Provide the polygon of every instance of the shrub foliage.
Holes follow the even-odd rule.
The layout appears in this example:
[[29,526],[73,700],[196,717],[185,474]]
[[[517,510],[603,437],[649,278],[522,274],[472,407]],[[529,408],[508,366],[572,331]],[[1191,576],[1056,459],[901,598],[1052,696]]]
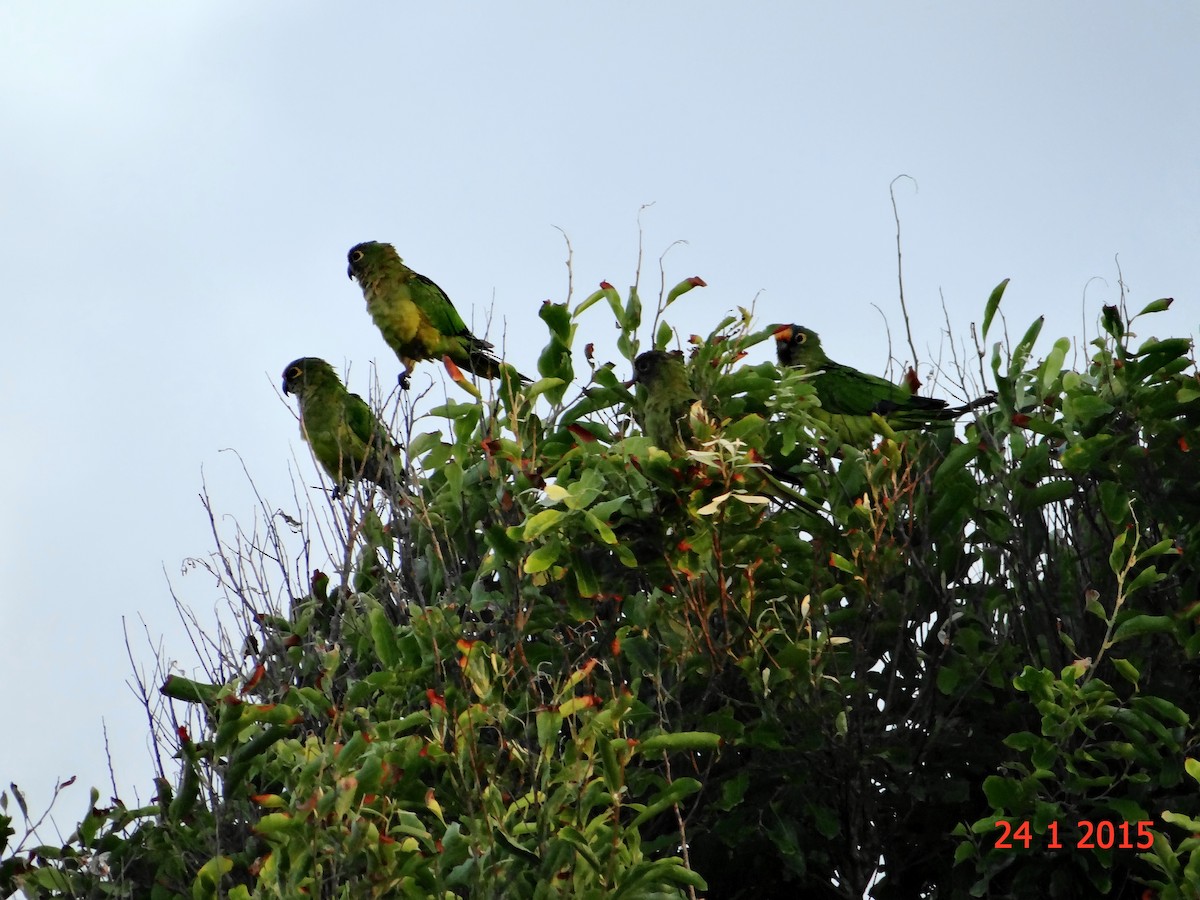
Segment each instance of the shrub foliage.
[[[530,388],[504,380],[487,399],[450,400],[404,427],[406,491],[394,498],[360,489],[300,518],[272,515],[260,535],[220,545],[211,567],[243,615],[243,648],[223,643],[206,679],[166,678],[156,719],[176,762],[149,807],[99,806],[96,791],[76,830],[59,846],[17,839],[14,808],[0,815],[0,894],[22,886],[29,897],[777,897],[873,898],[1200,895],[1200,765],[1191,759],[1200,720],[1197,554],[1200,549],[1200,389],[1189,339],[1136,338],[1171,301],[1157,301],[1132,318],[1122,304],[1102,310],[1100,336],[1080,348],[1063,338],[1037,356],[1038,321],[1014,344],[997,336],[1002,283],[984,307],[980,369],[997,397],[960,428],[883,434],[870,445],[848,446],[811,415],[818,401],[804,373],[743,359],[771,330],[754,330],[745,310],[690,343],[696,446],[673,459],[639,434],[636,396],[579,341],[580,316],[596,305],[612,309],[626,361],[637,355],[644,311],[635,287],[623,298],[607,284],[578,305],[545,302],[539,314],[550,335]],[[650,330],[656,348],[675,339],[664,312],[701,280],[689,278],[659,300]]]

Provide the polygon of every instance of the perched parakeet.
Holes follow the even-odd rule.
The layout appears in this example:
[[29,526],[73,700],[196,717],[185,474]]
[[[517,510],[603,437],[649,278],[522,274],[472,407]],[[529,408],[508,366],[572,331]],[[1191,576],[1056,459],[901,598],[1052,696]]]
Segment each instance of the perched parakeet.
[[820,417],[852,435],[873,434],[870,416],[878,413],[893,429],[915,429],[950,420],[990,400],[986,397],[961,407],[949,407],[944,400],[916,395],[905,387],[831,360],[822,349],[819,336],[811,330],[797,325],[784,325],[774,330],[779,364],[812,374],[811,383],[820,401]]
[[[373,241],[356,244],[348,253],[348,275],[359,283],[373,321],[405,367],[399,379],[402,388],[409,388],[409,376],[418,361],[448,357],[459,366],[479,376],[496,379],[501,373],[502,361],[492,352],[493,344],[471,334],[445,292],[431,280],[406,266],[392,245]],[[517,373],[522,382],[528,383],[529,379]]]
[[692,431],[688,420],[691,407],[698,398],[690,383],[683,355],[680,351],[651,350],[641,353],[634,361],[635,382],[643,387],[645,395],[642,411],[642,425],[644,433],[654,444],[674,457],[682,456],[692,438]]
[[394,444],[387,430],[360,396],[347,390],[330,364],[321,358],[305,357],[290,362],[283,372],[283,392],[296,395],[300,411],[301,434],[311,447],[313,454],[335,483],[335,498],[347,481],[368,480],[393,493],[397,485],[392,456]]

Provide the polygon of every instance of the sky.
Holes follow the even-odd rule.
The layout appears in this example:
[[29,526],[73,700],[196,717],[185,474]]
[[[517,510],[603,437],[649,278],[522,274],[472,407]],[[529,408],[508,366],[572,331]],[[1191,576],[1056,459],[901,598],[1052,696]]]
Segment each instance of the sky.
[[[172,596],[211,630],[225,604],[212,578],[187,560],[208,557],[214,543],[200,493],[206,489],[220,529],[252,525],[260,507],[295,513],[320,482],[278,385],[285,363],[305,354],[326,357],[361,394],[400,371],[346,275],[346,250],[363,239],[392,242],[411,266],[440,284],[479,333],[488,325],[516,367],[532,373],[545,336],[538,305],[567,298],[569,236],[576,302],[606,279],[623,292],[635,277],[641,240],[643,296],[657,295],[661,254],[668,286],[695,274],[707,281],[668,316],[684,335],[708,332],[727,311],[753,303],[760,323],[797,321],[818,331],[832,358],[878,373],[902,350],[892,185],[902,227],[905,296],[922,358],[946,356],[946,319],[961,343],[996,283],[1012,278],[1002,308],[1014,338],[1043,313],[1042,352],[1058,337],[1095,337],[1100,306],[1119,299],[1118,266],[1133,311],[1164,295],[1177,300],[1142,336],[1196,336],[1200,307],[1200,5],[1097,2],[831,4],[678,2],[402,4],[187,0],[159,3],[8,0],[0,5],[0,275],[0,417],[5,477],[0,487],[0,787],[15,781],[39,815],[58,781],[78,776],[54,809],[65,837],[86,807],[88,786],[112,795],[105,741],[125,803],[154,794],[145,714],[129,686],[134,670],[153,671],[157,653],[194,675],[197,658]],[[580,336],[616,361],[611,321],[599,305],[581,319]],[[413,382],[442,396],[439,367],[425,363]]]

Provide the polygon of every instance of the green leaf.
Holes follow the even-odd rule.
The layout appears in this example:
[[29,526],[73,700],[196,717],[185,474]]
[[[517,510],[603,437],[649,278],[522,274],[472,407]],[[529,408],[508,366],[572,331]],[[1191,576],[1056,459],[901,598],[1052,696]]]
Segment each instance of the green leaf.
[[1140,677],[1140,672],[1133,664],[1126,659],[1122,658],[1110,657],[1110,660],[1120,675],[1132,684],[1136,686]]
[[626,544],[618,544],[615,548],[620,562],[626,567],[632,569],[638,568],[639,564],[635,554]]
[[538,396],[545,392],[551,391],[557,388],[561,388],[568,384],[566,379],[559,377],[545,377],[524,388],[524,391],[529,400],[533,400]]
[[936,682],[939,691],[943,694],[948,696],[953,694],[961,679],[959,671],[954,666],[944,665],[938,670]]
[[954,480],[939,490],[935,490],[935,497],[933,507],[929,515],[929,526],[931,533],[944,534],[947,528],[957,529],[977,507],[978,499],[977,485],[971,478]]
[[[970,832],[974,834],[978,834],[995,831],[996,827],[996,823],[1004,816],[990,816],[973,822],[970,827]],[[960,825],[955,827],[961,827],[961,822]]]
[[664,305],[664,309],[676,301],[679,297],[697,287],[704,287],[708,285],[698,276],[694,276],[681,282],[672,288],[668,295]]
[[[42,866],[20,876],[24,885],[43,888],[51,892],[50,896],[58,897],[77,896],[72,884],[68,879],[66,873],[56,868]],[[44,859],[53,858],[48,854],[42,852],[43,848],[38,847],[38,856]],[[36,894],[25,896],[41,896]]]
[[1063,400],[1063,410],[1064,416],[1085,424],[1090,422],[1099,417],[1112,412],[1114,408],[1112,404],[1093,394],[1068,394]]
[[674,752],[717,749],[721,742],[721,736],[713,732],[680,732],[655,735],[640,742],[636,747],[643,756],[661,751]]
[[1136,357],[1150,357],[1153,364],[1151,368],[1161,367],[1171,360],[1188,354],[1191,350],[1193,345],[1190,338],[1170,338],[1162,340],[1151,338],[1142,344],[1134,355]]
[[558,829],[555,833],[555,838],[569,843],[586,863],[596,872],[603,872],[603,866],[592,850],[583,834],[574,828],[568,826]]
[[617,539],[611,528],[590,511],[585,510],[583,514],[587,525],[605,544],[614,545],[617,543]]
[[1123,621],[1115,630],[1112,639],[1113,644],[1132,638],[1152,634],[1171,632],[1174,628],[1174,621],[1170,616],[1158,615],[1136,615]]
[[618,314],[619,320],[619,298],[612,286],[607,284],[607,282],[602,282],[600,289],[594,292],[582,301],[573,313],[573,317],[577,318],[590,307],[602,299],[607,299],[611,305],[616,301],[615,305],[613,305],[614,312]]
[[1003,295],[1010,279],[1005,278],[992,291],[986,303],[982,323],[982,339],[986,340],[994,316],[997,311]]
[[1039,485],[1026,493],[1023,498],[1024,505],[1034,508],[1065,501],[1073,496],[1077,490],[1073,481],[1066,480],[1047,482]]
[[[440,440],[429,448],[425,455],[421,460],[421,465],[426,473],[440,471],[450,458],[453,452],[453,445]],[[439,432],[438,437],[443,437]]]
[[540,306],[538,316],[546,323],[551,334],[563,342],[569,341],[571,333],[571,317],[569,309],[565,303],[555,303],[547,301]]
[[1010,377],[1016,378],[1023,370],[1024,364],[1044,324],[1044,316],[1039,316],[1031,325],[1014,350],[1009,371]]
[[1145,568],[1138,572],[1134,579],[1125,586],[1124,591],[1125,595],[1128,596],[1143,588],[1161,581],[1167,577],[1165,574],[1158,572],[1156,567],[1152,565]]
[[445,418],[453,421],[467,418],[477,418],[479,414],[479,406],[474,403],[466,403],[450,400],[429,410],[427,416]]
[[1137,557],[1139,562],[1154,557],[1170,553],[1179,553],[1176,542],[1173,538],[1165,538],[1145,550],[1141,551]]
[[1117,438],[1113,434],[1101,433],[1069,446],[1063,451],[1060,458],[1063,468],[1069,471],[1079,473],[1088,472],[1096,468],[1116,444]]
[[533,551],[525,560],[524,568],[527,573],[534,574],[545,571],[559,559],[562,549],[561,543],[556,539]]
[[551,750],[556,747],[562,721],[562,716],[557,710],[547,709],[536,713],[537,734],[540,747],[545,751]]
[[636,285],[632,285],[629,290],[629,296],[626,305],[624,315],[621,319],[622,328],[632,333],[637,331],[641,324],[642,318],[642,304]]
[[1036,700],[1050,699],[1050,688],[1054,680],[1053,673],[1045,668],[1035,668],[1027,665],[1020,674],[1013,679],[1014,687],[1029,694]]
[[1040,383],[1041,396],[1043,399],[1050,394],[1052,387],[1060,377],[1063,363],[1071,345],[1069,340],[1064,337],[1057,340],[1041,366]]
[[522,539],[527,542],[534,540],[553,528],[569,514],[565,511],[556,509],[548,509],[537,513],[526,520],[522,533]]
[[1024,423],[1022,427],[1037,434],[1060,440],[1064,438],[1063,430],[1061,424],[1056,421],[1049,420],[1035,416],[1030,418]]
[[[612,900],[623,900],[627,897],[653,897],[668,896],[660,892],[649,892],[646,888],[666,882],[685,885],[704,890],[707,885],[699,874],[684,866],[678,856],[639,863],[625,870],[620,880],[620,887],[611,894]],[[670,892],[671,897],[677,896],[677,892]]]
[[1021,800],[1021,791],[1018,784],[1014,780],[991,774],[984,779],[983,787],[986,798],[993,810],[1007,810],[1012,811],[1019,808]]
[[1192,818],[1182,814],[1164,810],[1161,814],[1164,821],[1177,826],[1194,834],[1200,832],[1200,819]]
[[613,499],[594,504],[591,508],[592,513],[597,517],[606,521],[610,518],[627,503],[629,499],[629,495],[624,495]]
[[668,321],[664,320],[660,323],[654,339],[654,349],[665,349],[669,344],[673,336],[673,329]]
[[267,814],[259,819],[251,829],[268,840],[282,840],[290,833],[302,830],[305,826],[303,821],[295,818],[289,813],[280,812]]
[[416,436],[410,441],[407,447],[407,451],[412,458],[419,458],[425,453],[434,447],[442,443],[443,435],[439,432],[426,432]]
[[1152,302],[1143,308],[1135,317],[1148,314],[1166,311],[1174,301],[1173,298],[1162,298]]
[[724,781],[721,785],[721,798],[714,803],[721,811],[729,811],[740,805],[750,784],[749,772],[742,771],[735,776]]
[[1161,720],[1180,726],[1188,724],[1191,720],[1188,713],[1166,699],[1149,695],[1140,695],[1131,699],[1131,705],[1140,710],[1146,711]]
[[1025,731],[1011,734],[1004,739],[1003,743],[1012,749],[1022,752],[1029,752],[1035,747],[1044,744],[1044,738],[1031,732]]
[[397,665],[400,659],[399,649],[396,639],[395,628],[389,620],[383,608],[376,606],[368,612],[372,641],[376,653],[381,663],[386,667],[391,668]]
[[829,558],[829,564],[841,571],[854,575],[858,573],[852,562],[839,554],[835,553],[830,553]]
[[1188,756],[1184,762],[1184,767],[1186,772],[1195,781],[1200,785],[1200,761]]
[[539,865],[541,861],[537,854],[523,846],[501,828],[495,828],[491,833],[495,835],[499,842],[526,862],[535,866]]
[[601,583],[595,568],[585,559],[576,556],[569,562],[569,567],[575,578],[580,598],[590,599],[599,597],[601,593]]
[[198,871],[192,889],[192,895],[195,900],[217,896],[217,887],[222,876],[229,873],[233,867],[233,861],[229,857],[222,856],[209,859]]
[[688,796],[700,790],[702,786],[701,782],[693,778],[685,777],[677,779],[657,795],[654,800],[643,809],[630,823],[632,827],[636,827],[672,807]]
[[1123,530],[1114,538],[1109,557],[1109,566],[1111,571],[1118,576],[1125,570],[1126,565],[1127,555],[1124,551],[1124,547],[1127,540],[1128,530]]
[[935,490],[941,489],[949,478],[963,469],[979,452],[978,445],[967,443],[963,443],[955,446],[947,453],[944,459],[935,472],[933,479],[933,486]]

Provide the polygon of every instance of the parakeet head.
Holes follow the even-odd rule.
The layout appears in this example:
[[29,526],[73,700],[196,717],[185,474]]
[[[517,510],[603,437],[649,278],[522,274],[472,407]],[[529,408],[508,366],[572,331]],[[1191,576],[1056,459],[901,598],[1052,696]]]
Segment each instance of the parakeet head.
[[297,359],[287,365],[283,373],[283,390],[285,394],[303,395],[307,388],[326,383],[331,379],[335,382],[341,382],[332,366],[322,359],[314,357],[306,357]]
[[807,328],[794,324],[781,326],[775,329],[774,336],[777,342],[777,357],[780,364],[789,367],[818,368],[828,361],[821,346],[819,335]]
[[641,353],[634,361],[634,382],[641,384],[649,389],[654,386],[682,376],[686,384],[686,374],[683,353],[679,351],[652,350]]
[[398,254],[392,245],[375,241],[367,241],[355,245],[348,253],[348,277],[358,280],[360,284],[364,284],[364,278],[373,272],[378,271],[379,265],[383,260],[392,259],[399,260]]

